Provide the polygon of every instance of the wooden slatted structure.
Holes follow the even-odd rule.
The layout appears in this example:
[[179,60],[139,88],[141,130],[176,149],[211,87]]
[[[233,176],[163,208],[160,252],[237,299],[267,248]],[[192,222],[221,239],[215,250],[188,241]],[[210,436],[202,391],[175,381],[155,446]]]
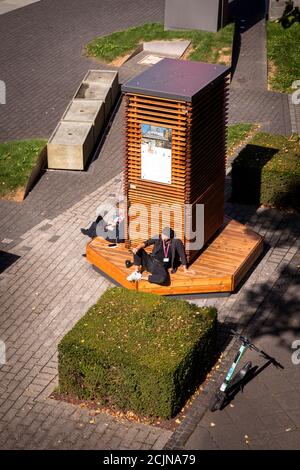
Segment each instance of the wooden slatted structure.
[[215,292],[233,292],[261,254],[263,249],[262,238],[257,234],[238,222],[227,218],[222,228],[206,248],[192,264],[193,274],[185,274],[181,267],[175,275],[170,275],[171,281],[169,286],[163,286],[152,284],[147,281],[130,282],[125,279],[131,271],[125,267],[125,259],[132,259],[132,255],[123,243],[114,248],[110,248],[108,242],[98,236],[87,245],[87,260],[121,285],[129,289],[139,291],[164,295],[189,294]]
[[[124,174],[124,193],[127,199],[128,215],[125,229],[126,241],[111,249],[108,242],[98,237],[88,243],[86,252],[88,261],[123,286],[129,289],[166,295],[234,291],[263,251],[263,238],[236,221],[224,218],[224,184],[225,180],[228,77],[229,69],[221,65],[209,64],[171,59],[164,59],[122,86],[126,107],[125,123],[126,139]],[[159,233],[164,225],[170,225],[185,245],[188,261],[192,265],[187,274],[181,268],[170,277],[170,285],[164,286],[152,284],[145,280],[133,283],[126,280],[130,271],[125,266],[125,259],[132,259],[132,254],[129,250],[130,246]],[[203,247],[192,246],[192,231],[196,229],[197,235],[201,232]],[[204,216],[199,227],[196,215],[199,206],[204,208]],[[151,138],[154,142],[155,151],[151,154],[152,148]],[[158,164],[152,172],[151,162]],[[145,151],[148,159],[145,167]],[[170,217],[166,224],[165,215]],[[148,133],[145,140],[145,127]]]
[[[224,209],[224,189],[226,154],[227,77],[229,72],[229,68],[219,65],[171,59],[164,59],[157,64],[123,85],[122,90],[125,95],[126,109],[126,141],[124,183],[124,190],[129,208],[128,227],[141,229],[128,231],[127,247],[160,232],[165,223],[162,212],[170,216],[169,224],[175,231],[177,237],[182,239],[185,245],[188,261],[191,262],[197,255],[199,250],[190,250],[189,241],[195,224],[197,204],[204,204],[204,240],[205,244],[222,225]],[[142,128],[143,123],[168,129],[172,131],[171,158],[171,182],[167,184],[142,178],[141,166]],[[142,204],[147,210],[141,208],[140,212],[130,211],[131,207],[135,209]],[[135,228],[135,219],[139,225]]]

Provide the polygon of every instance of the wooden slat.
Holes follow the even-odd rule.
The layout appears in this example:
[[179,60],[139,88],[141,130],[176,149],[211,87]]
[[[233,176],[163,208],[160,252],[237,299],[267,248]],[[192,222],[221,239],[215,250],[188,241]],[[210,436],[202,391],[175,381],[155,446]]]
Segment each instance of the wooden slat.
[[[262,238],[254,232],[247,229],[240,223],[227,220],[221,231],[192,264],[191,268],[195,274],[185,274],[181,267],[171,278],[171,286],[161,286],[142,281],[138,283],[130,283],[125,279],[131,270],[126,269],[124,261],[132,258],[132,254],[125,247],[123,243],[114,248],[108,248],[108,242],[98,237],[92,240],[87,246],[86,252],[88,261],[123,286],[132,290],[136,290],[164,295],[216,292],[230,292],[237,286],[246,275],[262,252],[263,248]],[[146,250],[150,252],[151,246]],[[240,237],[235,237],[238,232]]]
[[[149,204],[158,203],[172,203],[176,202],[193,204],[204,203],[206,210],[204,231],[206,243],[222,223],[222,214],[224,202],[224,188],[226,153],[226,114],[228,89],[226,78],[215,82],[211,88],[202,93],[192,103],[129,93],[125,95],[126,109],[126,129],[124,187],[130,205],[136,202]],[[164,126],[172,129],[172,184],[168,185],[141,180],[141,146],[142,138],[141,123],[146,123]],[[188,259],[195,257],[197,253],[187,250]]]

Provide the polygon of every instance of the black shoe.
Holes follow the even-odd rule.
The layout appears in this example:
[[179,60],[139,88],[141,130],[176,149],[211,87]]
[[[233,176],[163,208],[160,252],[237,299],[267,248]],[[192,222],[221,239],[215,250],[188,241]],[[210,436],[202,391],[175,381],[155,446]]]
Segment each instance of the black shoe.
[[86,236],[89,236],[89,230],[87,229],[81,228],[81,233]]
[[133,266],[133,264],[130,260],[126,260],[125,263],[126,268],[131,268],[129,267]]
[[171,274],[175,274],[177,272],[178,268],[176,268],[178,267],[174,268],[171,270]]

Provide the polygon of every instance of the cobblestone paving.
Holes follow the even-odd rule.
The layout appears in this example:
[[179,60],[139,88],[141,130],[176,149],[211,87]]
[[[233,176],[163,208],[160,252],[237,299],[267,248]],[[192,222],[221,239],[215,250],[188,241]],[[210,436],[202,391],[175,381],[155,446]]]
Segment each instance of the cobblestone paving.
[[236,26],[235,45],[233,56],[233,64],[235,64],[237,56],[237,66],[233,65],[233,76],[230,88],[229,123],[250,122],[259,123],[262,130],[276,134],[285,135],[290,135],[292,130],[290,109],[289,104],[288,95],[268,90],[267,83],[266,29],[265,18],[251,25],[242,19],[246,13],[240,13],[241,18]]
[[[114,200],[121,187],[120,176],[109,181],[99,189],[85,197],[66,211],[51,220],[46,218],[21,236],[21,241],[8,252],[17,257],[7,268],[0,276],[1,303],[0,339],[5,342],[7,350],[7,364],[0,368],[0,447],[4,449],[13,448],[135,448],[162,448],[171,434],[169,431],[141,424],[121,423],[106,415],[100,414],[95,417],[95,424],[90,424],[92,418],[86,410],[64,403],[59,403],[48,398],[57,384],[57,344],[62,337],[97,299],[110,283],[93,270],[82,255],[85,251],[86,238],[80,233],[80,227],[85,227],[94,219],[97,206],[105,201]],[[1,246],[2,251],[6,251],[5,239]]]
[[99,35],[104,35],[146,22],[162,21],[165,2],[161,0],[139,0],[135,1],[111,0],[75,0],[62,2],[58,0],[44,0],[0,16],[1,43],[0,60],[1,66],[0,79],[6,82],[7,90],[7,104],[0,107],[0,141],[33,137],[49,137],[88,68],[104,67],[99,61],[89,59],[84,55],[83,48],[87,42]]
[[243,89],[231,87],[230,91],[229,112],[229,124],[245,122],[257,123],[261,125],[261,130],[275,134],[284,135],[290,135],[292,130],[291,125],[288,96],[284,94],[280,93],[256,89]]
[[[47,172],[23,204],[0,200],[1,226],[1,272],[0,276],[1,306],[0,339],[6,342],[8,363],[0,368],[0,448],[103,448],[107,449],[134,448],[190,447],[199,439],[195,429],[202,431],[201,447],[226,447],[200,420],[206,408],[209,395],[209,387],[194,403],[187,418],[174,434],[167,430],[141,424],[122,423],[103,413],[91,418],[87,410],[48,399],[49,395],[57,384],[57,345],[60,339],[111,283],[95,273],[83,257],[86,240],[80,233],[80,226],[86,227],[94,219],[96,207],[104,200],[115,198],[120,189],[123,143],[121,106],[98,158],[91,165],[88,172]],[[103,34],[147,21],[162,21],[164,2],[158,0],[148,3],[144,0],[128,4],[125,13],[120,0],[99,2],[94,0],[66,2],[62,5],[58,0],[45,0],[0,17],[0,25],[3,36],[1,59],[1,76],[8,84],[8,105],[0,109],[0,140],[35,136],[48,136],[55,126],[78,83],[88,68],[100,65],[81,55],[83,45],[97,34]],[[248,322],[253,314],[260,316],[262,305],[269,305],[268,311],[272,311],[267,299],[275,297],[284,278],[282,272],[299,258],[296,254],[299,241],[299,222],[296,216],[281,214],[275,211],[251,208],[227,204],[227,213],[245,223],[266,237],[270,247],[241,290],[227,298],[197,300],[202,304],[215,303],[220,310],[220,320],[224,323]],[[286,96],[233,85],[230,100],[230,122],[247,121],[262,122],[263,128],[280,133],[289,133],[290,124]],[[292,276],[289,280],[289,296],[293,290],[297,292]],[[121,82],[131,73],[128,69],[121,70]],[[294,369],[286,368],[287,381],[295,374]],[[297,435],[281,438],[286,444]],[[20,34],[24,37],[20,54]]]
[[[300,324],[299,318],[300,300],[299,290],[300,250],[300,216],[284,213],[271,209],[251,207],[227,203],[226,212],[265,237],[265,254],[240,290],[228,298],[192,300],[201,306],[213,305],[218,308],[220,324],[220,349],[224,354],[224,358],[220,366],[199,397],[196,398],[183,422],[177,429],[165,447],[171,449],[220,449],[299,448],[299,439],[300,423],[299,406],[300,380],[299,365],[295,365],[291,362],[292,342],[299,338]],[[265,369],[246,386],[243,393],[238,394],[231,405],[221,412],[211,413],[207,411],[212,394],[221,383],[239,346],[234,342],[229,342],[228,330],[232,327],[240,331],[244,328],[249,337],[259,346],[282,363],[284,370],[275,369],[272,365]],[[252,360],[254,366],[262,366],[265,362],[256,353],[248,352],[244,360]],[[270,424],[273,420],[275,428]]]
[[89,167],[88,172],[62,171],[47,171],[38,182],[34,189],[21,204],[12,201],[0,200],[1,224],[1,238],[7,238],[17,242],[20,236],[27,230],[36,225],[44,219],[52,219],[88,194],[94,191],[121,171],[123,159],[123,149],[124,135],[122,127],[123,125],[123,106],[122,105],[109,131],[99,156]]
[[[299,367],[291,362],[291,345],[299,333],[300,325],[298,314],[300,306],[299,284],[300,230],[300,216],[283,213],[270,209],[234,205],[227,202],[226,212],[265,237],[266,249],[263,257],[241,289],[228,298],[197,300],[198,305],[216,305],[219,313],[219,346],[224,356],[220,366],[198,397],[194,401],[183,422],[177,429],[165,447],[167,449],[299,449],[300,429],[299,400],[300,396]],[[288,95],[267,91],[266,33],[264,19],[249,25],[242,21],[242,14],[237,36],[239,57],[230,89],[229,122],[259,122],[262,130],[285,135],[297,130],[298,107],[289,104]],[[252,359],[260,374],[255,377],[225,410],[214,414],[208,411],[209,402],[216,389],[222,382],[239,346],[234,341],[230,341],[229,331],[232,327],[240,331],[244,329],[257,344],[284,365],[283,372],[271,366],[264,368],[264,361],[254,353],[248,353],[246,360]]]
[[[290,108],[291,122],[292,132],[300,135],[300,102],[298,102],[300,99],[300,90],[295,90],[296,92],[295,99],[297,100],[298,104],[294,104],[290,95],[289,98],[289,104]],[[298,89],[300,88],[299,86]]]

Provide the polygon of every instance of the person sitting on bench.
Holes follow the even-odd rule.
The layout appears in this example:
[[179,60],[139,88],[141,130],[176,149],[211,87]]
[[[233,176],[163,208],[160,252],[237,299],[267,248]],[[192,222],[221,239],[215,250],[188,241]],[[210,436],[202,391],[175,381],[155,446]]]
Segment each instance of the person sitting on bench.
[[[137,281],[143,279],[147,279],[150,283],[154,283],[162,285],[168,285],[170,281],[168,269],[171,268],[171,273],[175,273],[179,265],[182,264],[185,272],[187,272],[187,263],[186,256],[183,244],[181,240],[174,238],[174,232],[170,227],[166,227],[162,230],[162,234],[157,237],[151,238],[142,243],[132,250],[134,258],[135,271],[127,277],[127,281]],[[153,244],[153,249],[151,254],[147,253],[144,248]],[[147,278],[143,277],[141,273],[144,269],[151,274]],[[127,261],[126,266],[128,267],[133,264]]]
[[[81,228],[81,233],[93,239],[98,236],[101,236],[106,239],[114,242],[108,246],[116,247],[119,242],[123,240],[124,236],[124,229],[123,225],[125,217],[123,208],[121,207],[121,203],[122,199],[121,199],[115,203],[114,211],[105,212],[105,216],[99,215],[96,220],[91,225],[88,229]],[[104,219],[104,216],[108,219],[108,221]]]

